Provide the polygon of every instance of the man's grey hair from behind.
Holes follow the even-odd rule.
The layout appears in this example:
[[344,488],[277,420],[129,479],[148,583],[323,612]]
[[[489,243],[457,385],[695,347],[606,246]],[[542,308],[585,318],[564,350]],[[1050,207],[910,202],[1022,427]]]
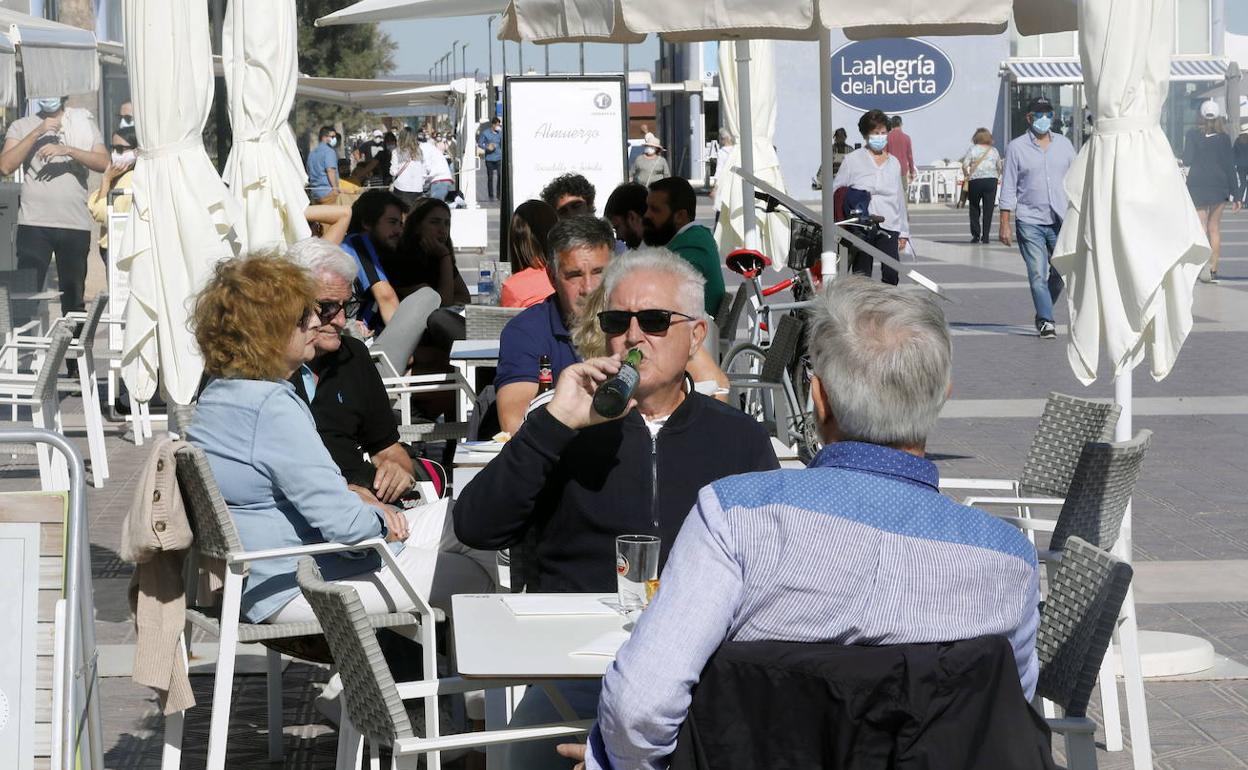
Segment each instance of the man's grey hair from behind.
[[593,248],[604,247],[613,252],[615,245],[615,234],[611,224],[605,219],[589,215],[583,215],[560,220],[551,228],[547,237],[547,268],[552,279],[558,276],[559,264],[558,255],[581,248]]
[[604,274],[603,284],[608,306],[613,292],[627,277],[638,271],[659,274],[669,281],[675,282],[678,287],[678,308],[656,308],[677,311],[699,319],[705,319],[704,306],[705,279],[694,267],[671,251],[662,247],[643,247],[613,258]]
[[354,258],[336,244],[322,238],[311,237],[300,240],[288,247],[287,254],[291,260],[302,267],[318,280],[321,273],[326,273],[341,278],[349,285],[353,283],[357,276],[357,266]]
[[857,276],[837,277],[812,308],[807,332],[815,373],[821,381],[841,439],[898,447],[922,447],[935,424],[948,395],[952,374],[951,336],[942,308],[926,290],[892,287]]

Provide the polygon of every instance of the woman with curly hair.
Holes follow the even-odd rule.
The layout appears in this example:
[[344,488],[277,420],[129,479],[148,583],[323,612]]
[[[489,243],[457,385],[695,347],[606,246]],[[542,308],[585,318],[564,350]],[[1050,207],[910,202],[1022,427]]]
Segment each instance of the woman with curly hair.
[[[349,487],[319,437],[311,412],[287,380],[314,357],[313,339],[322,325],[313,278],[277,250],[221,261],[196,300],[191,322],[210,381],[200,396],[187,440],[204,451],[246,551],[330,542],[352,543],[381,536],[391,543],[400,569],[422,597],[448,610],[452,593],[489,591],[495,579],[471,552],[448,535],[444,502],[404,512],[384,505],[367,490]],[[315,619],[295,582],[296,558],[260,560],[252,564],[242,597],[242,613],[249,622],[303,622]],[[316,559],[327,580],[349,580],[370,613],[411,609],[411,603],[395,577],[373,553],[368,559],[329,554]]]

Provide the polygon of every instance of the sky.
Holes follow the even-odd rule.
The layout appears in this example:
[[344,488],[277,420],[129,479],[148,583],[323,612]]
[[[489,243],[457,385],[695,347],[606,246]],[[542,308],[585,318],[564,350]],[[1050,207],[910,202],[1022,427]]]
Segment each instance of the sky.
[[[396,76],[411,75],[421,79],[427,78],[429,69],[435,61],[450,52],[453,41],[467,42],[467,72],[479,69],[483,80],[489,71],[487,42],[492,44],[495,73],[502,73],[502,43],[487,34],[487,16],[448,19],[384,22],[379,25],[398,45],[394,58]],[[579,71],[578,46],[569,44],[548,46],[524,44],[522,53],[525,72],[531,68],[541,75],[545,72],[545,49],[550,48],[550,73],[574,73]],[[587,44],[585,48],[586,72],[620,72],[623,66],[623,51],[620,45]],[[658,55],[657,38],[652,37],[641,44],[630,46],[630,69],[652,70]],[[520,45],[506,42],[507,72],[518,74]],[[492,33],[497,34],[499,22],[496,18]],[[459,47],[456,47],[456,60],[460,59]],[[458,61],[453,70],[459,72]]]

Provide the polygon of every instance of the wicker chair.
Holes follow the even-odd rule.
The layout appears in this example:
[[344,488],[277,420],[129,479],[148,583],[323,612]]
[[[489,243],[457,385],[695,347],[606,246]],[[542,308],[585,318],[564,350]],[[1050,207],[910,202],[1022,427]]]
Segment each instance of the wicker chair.
[[503,329],[509,321],[525,309],[523,308],[500,307],[483,305],[469,305],[465,307],[466,340],[498,340]]
[[[296,575],[299,586],[325,631],[325,635],[342,675],[345,704],[339,740],[338,770],[356,766],[363,738],[368,738],[373,768],[379,768],[378,747],[389,746],[394,767],[416,769],[419,755],[427,754],[429,770],[441,768],[440,752],[476,746],[485,746],[507,742],[582,735],[593,725],[591,720],[445,736],[438,734],[437,696],[526,684],[509,680],[467,680],[457,677],[396,684],[377,643],[374,626],[370,626],[356,591],[348,585],[325,582],[311,557],[299,561]],[[403,704],[403,700],[424,699],[425,735],[417,738]]]
[[[34,427],[63,432],[57,389],[57,377],[72,341],[72,335],[68,329],[58,326],[53,331],[46,348],[36,353],[33,374],[16,371],[0,371],[0,405],[30,408],[31,422]],[[68,469],[63,454],[53,451],[47,444],[39,444],[36,449],[41,487],[44,491],[69,489]]]
[[750,343],[737,344],[723,359],[722,366],[729,380],[731,393],[730,403],[740,403],[746,413],[761,420],[771,433],[785,443],[790,443],[788,429],[795,410],[802,408],[785,376],[800,343],[804,322],[786,313],[776,320],[770,345],[764,350]]
[[741,316],[750,298],[750,286],[744,283],[737,288],[727,312],[716,315],[716,326],[720,341],[719,349],[726,354],[735,344]]
[[[58,378],[57,386],[60,393],[79,393],[82,398],[93,484],[98,489],[109,476],[109,471],[94,351],[96,334],[108,301],[107,294],[97,294],[84,312],[71,312],[55,323],[68,329],[78,328],[67,352],[67,359],[77,361],[77,374]],[[19,333],[6,340],[5,347],[20,356],[24,351],[46,351],[51,343],[51,337]]]
[[1075,536],[1066,539],[1063,558],[1049,579],[1049,594],[1042,608],[1036,643],[1039,670],[1036,695],[1052,702],[1062,710],[1064,716],[1048,720],[1050,727],[1065,737],[1068,767],[1072,770],[1095,770],[1097,763],[1094,737],[1096,725],[1086,714],[1087,706],[1131,581],[1133,570],[1129,565]]
[[[246,564],[263,559],[350,551],[373,550],[397,572],[390,550],[380,538],[350,545],[330,543],[252,552],[245,552],[229,511],[219,491],[203,451],[188,445],[177,452],[177,479],[195,538],[193,548],[196,557],[224,561],[226,568],[224,589],[219,610],[196,606],[195,581],[187,580],[187,619],[190,624],[219,638],[219,649],[212,700],[207,770],[224,770],[236,648],[239,643],[270,642],[322,634],[320,622],[256,624],[240,621],[240,603]],[[366,621],[374,628],[409,628],[421,646],[426,671],[436,670],[435,621],[442,618],[413,590],[408,590],[415,610],[366,616]],[[282,759],[281,702],[281,654],[271,647],[267,650],[269,751],[271,761]],[[167,753],[177,754],[180,750],[183,714],[168,717],[177,722],[166,726]]]
[[[1065,496],[1085,443],[1111,441],[1121,408],[1114,404],[1088,400],[1057,393],[1050,393],[1026,457],[1020,476],[1014,480],[948,478],[940,480],[942,489],[989,490],[1005,491],[1012,497],[1043,497],[1059,500]],[[970,506],[984,503],[1005,502],[1004,498],[974,497],[963,501]]]

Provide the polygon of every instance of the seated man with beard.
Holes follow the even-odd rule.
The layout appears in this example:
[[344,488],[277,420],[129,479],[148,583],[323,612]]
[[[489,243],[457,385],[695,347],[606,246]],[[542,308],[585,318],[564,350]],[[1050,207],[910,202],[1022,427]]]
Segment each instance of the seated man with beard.
[[615,240],[611,226],[604,220],[588,216],[579,216],[561,220],[548,232],[546,268],[556,292],[544,301],[528,308],[508,322],[501,335],[498,364],[495,383],[499,421],[502,430],[514,434],[522,424],[527,407],[537,393],[540,359],[547,356],[551,364],[553,378],[557,379],[562,370],[580,360],[572,342],[570,329],[583,302],[598,286],[613,252]]
[[653,246],[663,246],[691,264],[705,279],[704,310],[710,317],[718,311],[722,297],[726,292],[718,248],[713,235],[708,228],[696,224],[696,194],[687,180],[679,177],[669,177],[652,183],[649,187],[643,224],[645,244]]
[[361,195],[352,208],[352,218],[341,248],[356,259],[358,271],[354,287],[358,308],[353,307],[348,319],[361,322],[351,331],[374,337],[372,349],[382,352],[400,375],[407,369],[409,359],[426,330],[429,317],[441,305],[442,299],[438,291],[426,285],[401,299],[382,265],[393,262],[403,234],[403,217],[407,209],[399,198],[387,190],[370,190]]

